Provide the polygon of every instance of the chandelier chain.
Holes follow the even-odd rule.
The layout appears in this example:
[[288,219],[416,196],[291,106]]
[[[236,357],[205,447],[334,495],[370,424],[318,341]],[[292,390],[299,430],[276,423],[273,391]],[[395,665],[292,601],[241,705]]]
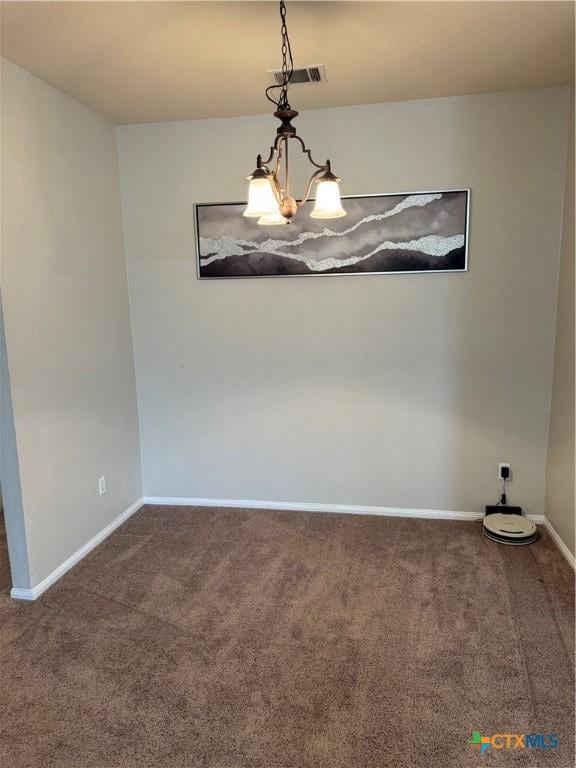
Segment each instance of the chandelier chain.
[[[290,105],[288,99],[288,89],[293,73],[293,60],[291,46],[288,34],[286,18],[286,5],[285,0],[280,0],[281,35],[282,41],[281,51],[282,55],[282,83],[273,85],[266,88],[266,96],[268,100],[275,104],[278,109],[290,109]],[[274,98],[270,96],[270,92],[275,90],[280,90],[278,98]]]

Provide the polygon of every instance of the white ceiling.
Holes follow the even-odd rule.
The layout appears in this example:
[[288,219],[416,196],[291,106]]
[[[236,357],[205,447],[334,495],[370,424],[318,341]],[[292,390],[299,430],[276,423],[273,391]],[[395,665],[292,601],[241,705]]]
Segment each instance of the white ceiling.
[[[281,65],[278,9],[277,2],[2,2],[2,55],[119,124],[266,113],[274,110],[262,94],[270,79],[265,70]],[[574,82],[574,2],[300,2],[288,1],[288,21],[296,65],[326,64],[327,84],[294,86],[290,98],[295,108],[302,109],[548,86]]]

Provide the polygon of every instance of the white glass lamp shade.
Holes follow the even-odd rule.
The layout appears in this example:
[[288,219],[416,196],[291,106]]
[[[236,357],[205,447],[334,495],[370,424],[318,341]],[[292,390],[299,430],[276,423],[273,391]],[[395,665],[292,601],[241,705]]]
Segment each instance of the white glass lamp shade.
[[261,217],[279,212],[279,207],[275,196],[270,178],[262,171],[260,173],[256,173],[249,177],[248,203],[243,215],[246,217]]
[[257,224],[265,226],[273,226],[277,225],[288,224],[289,222],[280,212],[278,206],[275,212],[267,214],[259,218]]
[[346,215],[346,211],[342,208],[338,180],[330,174],[329,178],[321,177],[317,184],[315,205],[313,210],[310,214],[312,218],[323,219],[330,219],[342,217]]

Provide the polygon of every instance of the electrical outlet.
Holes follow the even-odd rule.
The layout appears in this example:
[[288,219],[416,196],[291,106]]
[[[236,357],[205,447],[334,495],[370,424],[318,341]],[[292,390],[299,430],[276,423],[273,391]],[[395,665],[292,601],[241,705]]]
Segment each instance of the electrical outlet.
[[511,480],[511,465],[508,463],[499,463],[498,468],[499,466],[498,473],[498,478],[501,480]]
[[101,476],[98,481],[98,486],[99,494],[102,495],[106,493],[106,480],[105,476]]

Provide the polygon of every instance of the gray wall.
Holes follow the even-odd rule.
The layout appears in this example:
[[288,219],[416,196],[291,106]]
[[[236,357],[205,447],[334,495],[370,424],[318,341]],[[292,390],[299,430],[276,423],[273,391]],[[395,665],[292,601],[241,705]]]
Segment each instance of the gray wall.
[[[142,495],[135,385],[114,127],[101,117],[7,61],[2,62],[2,290],[8,362],[13,398],[13,409],[29,567],[28,583],[15,582],[14,587],[33,587]],[[108,492],[100,498],[96,484],[100,475],[107,475]]]
[[546,514],[572,553],[575,554],[575,434],[574,430],[575,414],[574,408],[575,360],[575,295],[574,291],[575,273],[574,269],[575,249],[574,146],[574,114],[572,93],[571,128],[567,165],[562,234],[560,271],[556,331],[556,342],[547,470],[546,505]]
[[315,111],[301,115],[296,126],[319,158],[330,156],[348,194],[472,187],[470,270],[468,274],[196,281],[195,273],[193,202],[244,200],[246,175],[253,169],[255,156],[269,146],[277,124],[270,116],[121,127],[118,131],[124,218],[138,386],[146,495],[359,504],[477,511],[498,498],[497,463],[508,460],[514,467],[509,499],[532,513],[543,513],[561,219],[568,121],[568,90],[562,88]]

